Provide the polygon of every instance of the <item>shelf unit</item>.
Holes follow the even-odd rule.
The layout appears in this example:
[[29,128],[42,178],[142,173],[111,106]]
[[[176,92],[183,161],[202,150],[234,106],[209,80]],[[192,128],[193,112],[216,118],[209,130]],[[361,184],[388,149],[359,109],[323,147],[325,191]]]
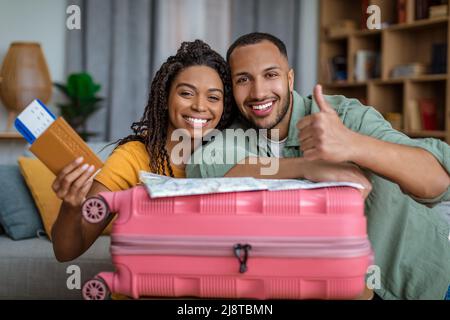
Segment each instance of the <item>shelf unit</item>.
[[[388,26],[380,30],[354,30],[342,35],[328,36],[326,31],[329,26],[339,21],[346,20],[354,20],[359,27],[363,18],[363,0],[321,0],[320,4],[319,63],[318,68],[319,82],[322,83],[326,94],[337,94],[359,99],[363,103],[374,107],[385,115],[392,112],[402,114],[401,130],[410,136],[415,138],[432,137],[444,140],[450,144],[450,50],[447,49],[447,74],[427,74],[411,78],[391,78],[390,74],[394,66],[404,64],[418,62],[430,66],[431,60],[432,45],[436,43],[449,43],[450,37],[450,28],[449,17],[420,20],[413,20],[408,23],[396,24],[397,16],[397,1],[391,0],[370,0],[381,7],[382,22],[389,22]],[[411,101],[426,98],[432,98],[436,101],[438,116],[438,131],[412,131],[409,127],[407,119],[410,115],[408,105]],[[355,55],[358,50],[372,50],[380,53],[381,74],[379,78],[358,82],[354,79],[355,61]],[[344,55],[347,59],[347,81],[330,82],[328,60],[337,55]]]

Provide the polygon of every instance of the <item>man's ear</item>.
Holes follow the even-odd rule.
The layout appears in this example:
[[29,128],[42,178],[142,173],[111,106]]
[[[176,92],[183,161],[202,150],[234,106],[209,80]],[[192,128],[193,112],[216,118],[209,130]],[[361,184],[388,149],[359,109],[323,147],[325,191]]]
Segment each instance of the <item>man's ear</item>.
[[295,74],[294,69],[290,69],[289,73],[288,74],[289,91],[291,92],[295,91],[294,90]]

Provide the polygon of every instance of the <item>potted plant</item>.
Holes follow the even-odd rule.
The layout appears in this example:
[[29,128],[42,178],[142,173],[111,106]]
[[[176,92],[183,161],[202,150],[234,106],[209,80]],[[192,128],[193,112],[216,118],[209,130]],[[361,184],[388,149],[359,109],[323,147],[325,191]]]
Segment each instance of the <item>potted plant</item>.
[[100,103],[104,98],[95,96],[101,90],[101,85],[95,83],[89,73],[75,73],[68,75],[67,84],[58,83],[54,83],[55,86],[62,91],[67,98],[67,103],[57,105],[61,112],[61,116],[67,121],[82,138],[86,141],[91,137],[95,136],[99,133],[93,132],[89,132],[86,127],[87,121],[89,117],[101,108]]

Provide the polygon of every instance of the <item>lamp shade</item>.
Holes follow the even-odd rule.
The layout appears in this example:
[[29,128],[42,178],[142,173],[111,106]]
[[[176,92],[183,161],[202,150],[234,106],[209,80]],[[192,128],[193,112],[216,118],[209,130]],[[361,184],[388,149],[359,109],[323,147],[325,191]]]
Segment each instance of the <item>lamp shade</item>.
[[0,84],[0,98],[3,103],[9,112],[8,129],[10,128],[15,115],[24,109],[29,103],[35,99],[40,99],[44,104],[50,100],[52,92],[52,84],[47,64],[41,47],[39,43],[27,42],[14,42],[11,45],[4,59],[2,67],[0,71],[0,77],[2,80]]

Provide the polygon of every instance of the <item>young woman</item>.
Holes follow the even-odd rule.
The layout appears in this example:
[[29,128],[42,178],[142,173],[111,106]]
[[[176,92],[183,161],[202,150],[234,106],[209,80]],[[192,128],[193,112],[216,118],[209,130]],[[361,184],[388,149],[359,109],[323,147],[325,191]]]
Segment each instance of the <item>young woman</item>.
[[204,136],[213,128],[223,129],[233,120],[234,114],[232,99],[230,74],[228,66],[223,58],[202,41],[196,41],[183,43],[175,56],[171,56],[161,67],[152,82],[150,96],[141,121],[132,124],[133,134],[121,140],[98,174],[94,175],[93,167],[83,163],[83,159],[79,159],[63,169],[56,178],[52,187],[59,198],[63,200],[59,214],[52,230],[53,247],[57,261],[70,261],[84,253],[93,243],[112,219],[112,215],[105,223],[89,224],[81,217],[81,206],[84,200],[101,192],[124,190],[139,184],[139,170],[175,177],[184,177],[184,165],[170,158],[170,154],[177,142],[170,139],[175,129],[182,129],[191,136],[192,152],[195,148],[194,133]]

